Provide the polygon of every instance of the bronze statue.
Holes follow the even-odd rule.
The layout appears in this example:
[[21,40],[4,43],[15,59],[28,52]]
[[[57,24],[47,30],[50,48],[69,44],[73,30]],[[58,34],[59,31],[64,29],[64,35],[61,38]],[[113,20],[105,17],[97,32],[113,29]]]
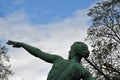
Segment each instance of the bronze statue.
[[86,58],[89,56],[89,52],[88,48],[86,44],[82,42],[76,42],[71,46],[71,50],[69,51],[69,55],[68,60],[63,59],[61,56],[49,54],[40,50],[40,49],[34,47],[27,44],[21,42],[11,41],[9,40],[7,43],[7,44],[12,45],[13,45],[13,47],[19,48],[21,47],[28,51],[28,52],[34,56],[39,58],[49,63],[52,63],[53,64],[52,68],[49,73],[47,79],[48,80],[81,80],[79,79],[86,80],[94,80],[89,71],[83,67],[80,63],[80,62],[83,57]]

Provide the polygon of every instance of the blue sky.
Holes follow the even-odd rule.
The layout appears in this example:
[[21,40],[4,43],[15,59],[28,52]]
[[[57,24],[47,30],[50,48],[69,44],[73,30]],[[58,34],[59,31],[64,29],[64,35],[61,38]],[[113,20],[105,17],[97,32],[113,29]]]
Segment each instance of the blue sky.
[[[76,41],[80,41],[87,43],[86,41],[84,41],[84,40],[87,35],[87,30],[90,26],[90,19],[87,15],[88,9],[89,9],[94,6],[96,2],[100,1],[104,1],[102,0],[53,0],[0,0],[0,4],[2,7],[0,10],[4,13],[4,17],[0,18],[0,39],[1,43],[4,43],[9,49],[8,54],[10,57],[10,61],[11,67],[14,73],[15,73],[13,77],[12,75],[9,80],[46,80],[47,76],[48,73],[52,65],[48,64],[43,61],[36,58],[31,55],[26,51],[22,48],[23,49],[16,49],[6,44],[7,40],[11,40],[23,42],[39,48],[40,49],[51,54],[54,54],[59,55],[66,59],[67,59],[71,44]],[[89,45],[88,43],[89,48],[91,48]]]
[[88,6],[89,6],[93,3],[101,0],[73,0],[75,1],[71,0],[0,0],[0,1],[2,8],[3,13],[4,11],[4,16],[10,15],[8,14],[17,10],[24,9],[24,10],[27,16],[28,14],[30,23],[37,24],[39,23],[44,24],[54,21],[58,21],[73,15],[73,14],[76,10],[88,8]]

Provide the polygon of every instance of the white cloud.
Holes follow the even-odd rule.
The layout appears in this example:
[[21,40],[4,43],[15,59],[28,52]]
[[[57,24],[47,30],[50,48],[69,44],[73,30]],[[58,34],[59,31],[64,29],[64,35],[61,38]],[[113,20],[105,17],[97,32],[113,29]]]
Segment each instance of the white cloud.
[[[53,54],[57,54],[62,56],[65,58],[67,58],[69,49],[71,44],[76,41],[84,41],[84,37],[86,37],[86,31],[88,27],[87,23],[88,19],[87,15],[86,14],[86,10],[77,10],[73,16],[60,21],[54,22],[48,24],[40,25],[42,24],[34,25],[30,24],[28,20],[28,18],[24,11],[20,10],[22,11],[17,11],[10,14],[8,17],[0,19],[0,26],[1,24],[0,31],[0,38],[4,38],[5,40],[9,40],[21,41],[37,47],[49,53]],[[51,67],[51,65],[39,59],[34,57],[27,52],[23,49],[16,49],[10,48],[8,54],[10,55],[11,61],[12,69],[15,73],[14,76],[10,77],[10,80],[22,80],[24,77],[24,80],[46,80],[47,74]]]

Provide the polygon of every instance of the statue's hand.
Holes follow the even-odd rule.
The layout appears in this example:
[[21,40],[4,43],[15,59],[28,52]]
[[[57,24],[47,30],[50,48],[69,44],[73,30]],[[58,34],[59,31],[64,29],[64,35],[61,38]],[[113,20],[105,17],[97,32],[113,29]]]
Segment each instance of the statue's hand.
[[19,42],[8,40],[7,44],[10,45],[14,46],[12,47],[20,48],[21,47],[20,42]]

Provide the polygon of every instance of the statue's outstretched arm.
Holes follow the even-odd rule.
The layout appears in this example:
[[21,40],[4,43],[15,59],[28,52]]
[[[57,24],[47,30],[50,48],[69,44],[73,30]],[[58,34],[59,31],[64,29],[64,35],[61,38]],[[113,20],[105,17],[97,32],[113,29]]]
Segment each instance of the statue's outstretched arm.
[[28,51],[28,52],[34,56],[44,60],[45,61],[50,63],[54,63],[56,61],[60,59],[61,59],[63,58],[57,55],[53,55],[46,53],[35,47],[29,45],[21,42],[11,41],[10,40],[6,43],[9,45],[13,45],[13,47],[20,48],[21,47]]

